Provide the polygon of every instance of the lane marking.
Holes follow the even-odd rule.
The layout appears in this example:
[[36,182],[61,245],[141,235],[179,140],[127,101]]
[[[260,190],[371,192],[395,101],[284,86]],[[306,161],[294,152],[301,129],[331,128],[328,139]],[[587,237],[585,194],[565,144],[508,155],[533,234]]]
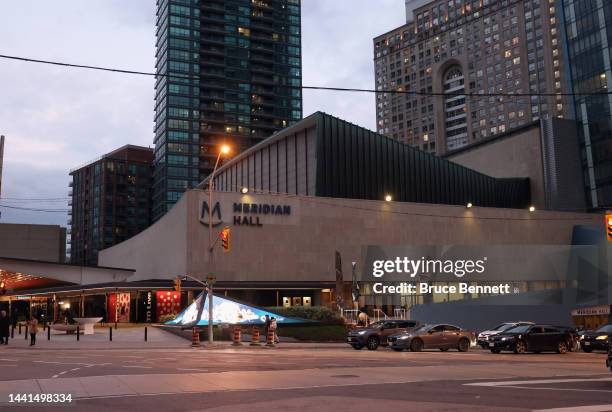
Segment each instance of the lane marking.
[[603,378],[595,379],[546,379],[538,380],[516,381],[507,381],[485,382],[480,382],[464,384],[466,386],[475,386],[494,387],[515,386],[544,384],[555,383],[574,383],[579,382],[583,383],[594,382],[599,382],[612,381],[612,378],[608,377]]
[[151,369],[154,368],[150,366],[146,366],[128,365],[124,365],[121,367],[126,368],[134,368],[147,369]]
[[533,412],[597,412],[612,411],[612,403],[607,405],[591,405],[572,407],[557,408],[547,409],[534,410]]

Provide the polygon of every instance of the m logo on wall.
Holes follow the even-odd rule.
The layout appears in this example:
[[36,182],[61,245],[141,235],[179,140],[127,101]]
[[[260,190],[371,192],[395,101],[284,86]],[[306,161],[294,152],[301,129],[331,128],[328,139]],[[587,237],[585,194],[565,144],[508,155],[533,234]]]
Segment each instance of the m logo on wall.
[[220,204],[219,201],[215,203],[211,214],[209,206],[207,201],[203,201],[202,204],[200,216],[200,222],[204,225],[209,226],[209,218],[212,218],[212,226],[217,227],[223,223]]

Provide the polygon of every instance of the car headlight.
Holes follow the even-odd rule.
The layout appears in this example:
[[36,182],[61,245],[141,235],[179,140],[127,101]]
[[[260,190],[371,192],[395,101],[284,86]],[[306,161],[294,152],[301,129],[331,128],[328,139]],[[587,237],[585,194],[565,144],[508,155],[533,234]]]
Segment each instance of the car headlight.
[[581,336],[580,334],[580,338],[582,341],[585,337],[585,336],[583,333]]
[[410,336],[408,335],[403,335],[401,336],[397,339],[405,340],[410,338]]
[[608,335],[599,335],[601,336],[597,336],[596,339],[597,340],[606,340],[608,339]]
[[358,335],[362,335],[368,332],[366,331],[368,330],[363,330],[356,333],[360,334]]
[[505,341],[509,339],[507,337],[503,337],[502,336],[501,341]]

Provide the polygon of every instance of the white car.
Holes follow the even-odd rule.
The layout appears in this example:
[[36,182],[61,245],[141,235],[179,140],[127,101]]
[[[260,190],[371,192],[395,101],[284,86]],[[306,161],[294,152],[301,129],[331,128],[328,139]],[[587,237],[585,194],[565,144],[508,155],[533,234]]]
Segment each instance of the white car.
[[490,330],[485,330],[478,334],[477,339],[477,344],[481,346],[484,349],[488,349],[488,341],[490,337],[501,333],[517,326],[528,325],[534,324],[533,322],[525,321],[520,321],[516,322],[508,322],[502,323],[498,325]]

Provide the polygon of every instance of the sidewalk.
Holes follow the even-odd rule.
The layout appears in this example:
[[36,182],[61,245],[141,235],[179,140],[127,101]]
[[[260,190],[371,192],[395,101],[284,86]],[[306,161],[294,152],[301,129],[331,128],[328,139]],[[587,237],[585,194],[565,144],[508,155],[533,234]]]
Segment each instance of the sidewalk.
[[[51,333],[51,339],[47,340],[47,332],[41,330],[37,335],[37,344],[33,347],[29,346],[29,334],[26,340],[23,329],[21,336],[16,329],[14,339],[10,339],[8,346],[0,346],[0,353],[6,350],[19,349],[37,350],[82,349],[183,349],[190,348],[191,341],[183,337],[154,326],[148,326],[147,331],[147,342],[144,341],[144,327],[122,327],[113,330],[113,341],[109,340],[109,328],[95,328],[95,335],[85,335],[81,334],[78,341],[76,334],[57,334]],[[282,342],[273,348],[278,349],[321,349],[346,348],[347,344],[341,343]],[[243,336],[242,346],[233,346],[231,341],[218,341],[214,342],[212,349],[226,349],[243,350],[253,349],[258,350],[265,347],[265,342],[258,348],[251,347],[247,336]],[[210,348],[204,340],[201,344],[201,349]]]

